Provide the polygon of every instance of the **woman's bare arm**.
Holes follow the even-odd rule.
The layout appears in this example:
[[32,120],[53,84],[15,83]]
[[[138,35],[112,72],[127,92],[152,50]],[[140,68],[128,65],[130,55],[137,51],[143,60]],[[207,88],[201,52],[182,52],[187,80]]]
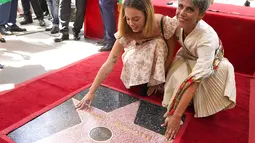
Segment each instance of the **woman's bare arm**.
[[171,38],[167,40],[168,48],[168,54],[165,64],[165,71],[168,72],[168,71],[171,66],[174,54],[174,52],[176,45],[176,41],[174,36],[171,37]]
[[102,82],[112,70],[116,64],[117,62],[117,61],[122,53],[124,48],[123,47],[118,41],[116,41],[111,51],[109,56],[108,57],[108,58],[104,64],[102,65],[95,78],[91,87],[90,88],[89,92],[93,94],[94,94],[96,90],[100,85]]
[[183,115],[187,107],[191,101],[198,87],[198,83],[194,83],[189,87],[188,88],[184,93],[172,116],[167,117],[165,123],[161,125],[163,126],[167,125],[167,129],[165,133],[165,136],[167,140],[170,140],[175,137],[179,129],[182,115]]
[[194,96],[199,84],[197,83],[192,84],[190,87],[189,86],[183,94],[180,101],[175,110],[173,115],[178,117],[182,117],[182,116],[184,113],[189,104]]

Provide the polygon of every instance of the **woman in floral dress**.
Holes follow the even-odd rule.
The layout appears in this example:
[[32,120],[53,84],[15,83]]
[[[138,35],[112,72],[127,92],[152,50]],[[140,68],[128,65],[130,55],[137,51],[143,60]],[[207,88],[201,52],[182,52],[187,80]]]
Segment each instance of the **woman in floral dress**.
[[177,25],[177,20],[169,17],[162,19],[162,15],[154,14],[154,10],[152,5],[151,0],[125,0],[123,4],[122,8],[120,12],[118,32],[115,34],[116,40],[117,39],[109,56],[105,63],[101,67],[89,91],[77,106],[80,109],[85,107],[89,107],[93,100],[95,91],[99,87],[101,83],[107,76],[112,70],[120,56],[122,55],[123,67],[122,72],[120,77],[124,84],[127,89],[136,86],[145,85],[148,89],[147,95],[150,95],[157,90],[159,86],[165,82],[166,73],[165,72],[171,65],[174,48],[175,47],[173,33],[174,35]]

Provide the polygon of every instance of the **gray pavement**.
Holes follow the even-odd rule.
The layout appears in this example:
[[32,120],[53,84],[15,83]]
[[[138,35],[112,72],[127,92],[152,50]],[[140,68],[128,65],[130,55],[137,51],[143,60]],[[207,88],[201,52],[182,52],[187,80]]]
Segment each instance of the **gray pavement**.
[[[15,33],[15,35],[9,36],[4,36],[7,42],[8,43],[0,43],[0,64],[4,65],[4,69],[0,71],[0,91],[2,91],[13,88],[15,84],[17,84],[25,81],[50,71],[58,69],[62,67],[70,64],[94,54],[98,52],[99,47],[95,45],[96,40],[84,39],[82,31],[81,34],[81,41],[76,41],[72,40],[73,38],[72,32],[70,32],[70,40],[59,43],[54,43],[53,39],[60,34],[51,35],[49,32],[44,31],[45,27],[40,27],[35,19],[33,24],[26,25],[21,27],[27,29],[27,32],[23,33]],[[50,22],[46,20],[48,26]],[[72,26],[72,23],[69,24]]]

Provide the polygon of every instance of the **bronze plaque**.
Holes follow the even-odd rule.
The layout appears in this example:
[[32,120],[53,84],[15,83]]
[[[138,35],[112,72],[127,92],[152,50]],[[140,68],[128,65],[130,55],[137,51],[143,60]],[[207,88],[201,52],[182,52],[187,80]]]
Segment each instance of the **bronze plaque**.
[[112,134],[111,130],[107,129],[109,128],[103,127],[96,127],[92,129],[89,133],[89,135],[92,140],[99,141],[105,141],[109,140],[112,136]]

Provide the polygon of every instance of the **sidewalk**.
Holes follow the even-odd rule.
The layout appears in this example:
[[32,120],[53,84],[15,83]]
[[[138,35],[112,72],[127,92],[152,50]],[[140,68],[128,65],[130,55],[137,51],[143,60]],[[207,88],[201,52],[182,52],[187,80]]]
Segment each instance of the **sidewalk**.
[[[8,43],[0,44],[0,64],[4,65],[4,69],[0,73],[0,92],[14,87],[14,85],[25,81],[42,74],[52,70],[58,69],[62,67],[75,62],[98,52],[98,47],[94,45],[96,41],[92,40],[86,39],[82,36],[80,41],[76,41],[72,40],[73,38],[72,32],[70,32],[70,40],[59,43],[54,43],[53,39],[59,35],[52,35],[48,32],[44,31],[45,27],[40,27],[37,20],[34,20],[34,23],[21,27],[26,28],[28,32],[22,33],[15,33],[15,35],[9,36],[4,36],[7,42]],[[48,26],[50,22],[46,20],[48,18],[44,18]],[[83,31],[81,31],[80,35],[83,35]],[[73,22],[69,24],[72,26]],[[18,21],[22,19],[20,17]]]

